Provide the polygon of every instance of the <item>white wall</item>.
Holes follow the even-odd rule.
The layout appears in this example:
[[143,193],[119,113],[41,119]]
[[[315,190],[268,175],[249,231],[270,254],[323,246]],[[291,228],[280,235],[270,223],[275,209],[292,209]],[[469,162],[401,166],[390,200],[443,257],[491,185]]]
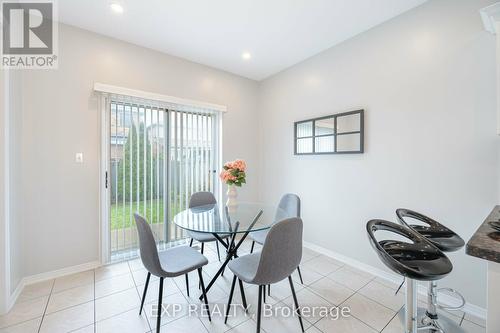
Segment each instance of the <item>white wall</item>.
[[5,312],[11,304],[13,299],[12,295],[23,274],[22,267],[23,263],[22,252],[22,231],[19,216],[20,210],[15,206],[18,186],[17,182],[19,174],[15,168],[20,156],[17,152],[14,144],[18,138],[18,132],[13,128],[17,127],[22,104],[21,73],[17,71],[8,71],[0,70],[0,135],[1,139],[0,152],[0,245],[2,249],[0,261],[1,274],[0,279],[0,313]]
[[5,164],[7,159],[6,156],[6,121],[9,121],[6,117],[8,110],[8,89],[9,81],[7,72],[2,70],[0,73],[0,153],[0,250],[2,254],[0,256],[0,272],[4,272],[0,276],[0,313],[4,313],[7,308],[8,299],[10,295],[8,282],[9,278],[7,274],[11,274],[8,270],[7,263],[8,229],[7,230],[8,220],[6,214],[6,206],[5,201],[8,196],[6,192],[6,171]]
[[[245,158],[250,166],[247,185],[241,192],[242,199],[253,200],[257,197],[258,146],[254,143],[257,130],[257,82],[147,49],[62,24],[59,29],[59,69],[50,71],[24,71],[23,77],[22,154],[23,201],[25,205],[23,214],[24,246],[24,275],[31,275],[98,260],[99,236],[99,212],[98,189],[100,131],[96,97],[92,93],[94,81],[157,93],[227,105],[228,113],[224,116],[223,139],[224,159]],[[84,163],[77,165],[74,161],[76,151],[84,153]]]
[[[496,135],[495,92],[495,39],[484,30],[477,10],[495,1],[489,0],[434,0],[301,63],[262,82],[259,110],[262,126],[262,154],[261,199],[276,203],[284,192],[296,192],[302,197],[305,240],[368,264],[383,268],[367,241],[365,223],[372,218],[395,219],[395,209],[399,207],[411,208],[434,217],[457,232],[467,241],[498,200],[498,139]],[[358,155],[293,156],[293,122],[364,107],[366,130],[365,153]],[[485,307],[486,263],[468,256],[462,251],[451,255],[455,270],[443,283],[462,291],[470,303]]]
[[23,259],[24,239],[22,216],[27,207],[22,195],[22,184],[23,176],[20,169],[22,155],[21,151],[23,139],[22,134],[22,121],[21,123],[23,95],[22,86],[22,72],[18,70],[12,70],[9,74],[9,100],[8,133],[9,137],[8,142],[8,179],[9,183],[8,190],[8,194],[9,198],[8,203],[9,207],[8,214],[9,231],[10,285],[10,292],[12,294],[24,275],[23,267],[24,261]]

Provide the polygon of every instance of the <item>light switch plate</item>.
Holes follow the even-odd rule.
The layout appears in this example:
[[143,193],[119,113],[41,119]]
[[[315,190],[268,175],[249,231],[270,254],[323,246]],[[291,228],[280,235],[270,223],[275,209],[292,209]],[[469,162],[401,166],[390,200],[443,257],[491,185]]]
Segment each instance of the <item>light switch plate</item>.
[[75,158],[76,163],[83,163],[83,153],[76,153]]

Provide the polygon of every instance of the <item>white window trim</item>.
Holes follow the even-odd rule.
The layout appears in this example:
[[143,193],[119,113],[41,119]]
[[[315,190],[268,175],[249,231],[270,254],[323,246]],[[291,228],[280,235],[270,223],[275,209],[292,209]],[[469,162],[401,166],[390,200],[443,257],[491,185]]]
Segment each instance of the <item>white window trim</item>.
[[183,110],[191,107],[205,110],[223,112],[227,112],[227,107],[223,105],[182,98],[138,90],[100,83],[94,83],[94,91],[107,94],[118,95],[125,97],[131,97],[135,99],[142,99],[152,101],[156,101],[166,105],[167,108]]
[[[110,156],[110,142],[109,133],[111,120],[109,111],[111,100],[117,97],[121,100],[131,99],[135,101],[140,100],[146,100],[149,104],[153,101],[158,103],[160,107],[175,109],[181,111],[188,110],[192,108],[213,112],[216,116],[217,130],[213,132],[215,145],[218,147],[214,161],[217,166],[222,164],[222,121],[223,115],[227,110],[226,106],[152,93],[109,85],[100,83],[94,83],[94,90],[98,95],[98,103],[100,134],[100,170],[99,193],[100,215],[99,242],[99,256],[102,264],[106,264],[110,262],[110,258],[109,219],[109,213],[110,188],[109,184]],[[222,200],[222,187],[219,182],[214,182],[214,190],[219,202]],[[218,173],[218,168],[214,166],[215,169]],[[213,179],[218,179],[217,174]]]

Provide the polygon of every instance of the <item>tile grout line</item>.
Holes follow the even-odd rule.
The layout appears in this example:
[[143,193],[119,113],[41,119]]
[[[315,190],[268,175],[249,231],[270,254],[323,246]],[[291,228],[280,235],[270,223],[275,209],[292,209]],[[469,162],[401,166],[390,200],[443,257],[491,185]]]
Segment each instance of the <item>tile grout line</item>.
[[[134,308],[126,310],[125,310],[121,312],[114,314],[99,321],[105,321],[112,318],[116,317],[130,311],[134,310]],[[106,297],[118,294],[123,292],[132,290],[132,289],[136,287],[131,287],[130,288],[105,296],[98,298],[95,299],[96,301]],[[139,293],[136,288],[136,294],[138,295]],[[69,308],[73,307],[75,306],[72,306]],[[94,307],[94,311],[95,313],[95,309]],[[148,324],[149,326],[149,322],[148,320]]]
[[[357,294],[374,302],[392,311],[394,311],[394,310],[379,302],[371,298],[360,293],[358,291],[362,289],[375,280],[376,277],[374,277],[357,290],[354,290],[343,284],[332,279],[328,276],[324,276],[324,277],[314,282],[313,284],[319,281],[324,278],[326,278],[354,292],[352,294],[337,306],[333,303],[325,298],[317,292],[310,288],[310,286],[308,285],[304,287],[316,295],[329,303],[331,303],[337,307],[339,307],[348,300],[352,297]],[[284,299],[291,297],[289,296]]]
[[[120,277],[122,277],[128,274],[132,274],[133,276],[132,270],[131,272],[129,267],[129,272],[121,273],[108,277],[100,279],[101,280],[94,280],[94,283],[99,283],[104,281],[108,281],[108,280]],[[95,277],[95,272],[94,275]],[[134,272],[136,272],[135,270]]]
[[[321,319],[317,321],[313,324],[311,324],[311,327],[309,329],[312,327],[313,327],[317,330],[322,333],[326,333],[317,326],[315,325],[323,319],[323,318]],[[306,331],[307,333],[307,330]]]
[[[48,313],[45,315],[50,315],[58,313],[68,309],[71,309],[77,307],[81,305],[87,304],[93,302],[93,300],[90,300],[85,302],[73,305],[62,308],[56,311],[50,312],[52,313]],[[28,319],[27,321],[29,321]],[[90,326],[89,324],[88,326]]]
[[[347,285],[341,282],[337,281],[330,277],[330,275],[338,271],[338,270],[331,273],[324,277],[344,287],[357,293],[362,289],[372,282],[373,282],[376,277],[372,276],[372,277],[368,279],[368,281],[361,285],[363,286],[359,287],[361,288],[353,289]],[[361,276],[361,275],[354,273],[356,272],[350,272],[353,273],[355,275]],[[318,280],[314,282],[315,283],[321,280],[321,279]]]
[[[226,332],[230,333],[230,331],[246,323],[251,320],[253,319],[250,317],[247,318],[247,319],[235,326],[233,326],[227,330],[225,331],[224,332],[224,333]],[[208,331],[208,328],[207,329]]]
[[[315,295],[319,297],[323,300],[334,305],[336,307],[338,307],[350,298],[357,293],[356,291],[351,289],[346,286],[342,285],[343,284],[338,283],[339,284],[345,288],[346,288],[353,292],[351,295],[344,300],[338,305],[329,300],[328,300],[309,286],[306,286],[302,289],[298,291],[297,292],[297,293],[304,289],[306,289],[311,292]],[[329,279],[328,278],[327,276],[324,277],[316,281],[315,283],[325,278]],[[292,295],[288,296],[285,299],[292,297]],[[337,282],[330,279],[328,280],[335,282],[336,284]]]
[[55,283],[55,278],[52,283],[51,290],[48,297],[47,302],[44,309],[44,312],[43,312],[39,327],[37,332],[40,333],[41,328],[43,323],[48,306],[49,303],[52,295]]
[[[394,309],[390,308],[386,305],[382,303],[381,303],[377,300],[376,300],[369,296],[365,295],[361,293],[359,293],[359,290],[360,290],[367,286],[369,283],[374,282],[379,283],[374,280],[373,280],[358,290],[356,293],[384,307],[392,311],[394,311]],[[396,311],[396,313],[402,309],[400,307],[400,309]]]
[[396,316],[398,316],[399,310],[400,312],[403,307],[404,309],[404,304],[395,314],[382,329],[380,332],[383,332],[389,325]]
[[[95,297],[95,300],[97,300],[111,296],[128,291],[132,289],[136,288],[135,285],[134,286],[130,286],[125,289],[120,290],[111,292],[111,293],[98,297]],[[84,303],[80,303],[82,304],[86,303],[85,301]]]
[[[132,273],[132,270],[130,266],[130,261],[131,260],[127,261],[128,266],[130,271],[130,273],[132,276],[132,278],[137,295],[138,293],[139,298],[141,301],[142,303],[142,296],[137,288],[138,288],[138,286]],[[146,316],[146,321],[148,325],[149,328],[149,332],[152,332],[152,328],[148,316]],[[153,281],[149,281],[150,283]]]
[[[43,318],[41,314],[39,317],[33,318],[28,319],[20,321],[21,322],[16,322],[7,326],[0,328],[0,331],[8,328],[12,328],[12,327],[27,323],[28,322],[34,320]],[[36,300],[47,297],[50,295],[50,291],[49,294],[32,298],[24,301],[16,302],[15,304],[23,303]]]
[[[356,294],[357,292],[349,288],[347,288],[354,292],[344,300],[338,305],[337,305],[326,299],[313,290],[314,289],[307,288],[308,290],[325,301],[332,304],[336,307],[338,308],[339,307],[346,302]],[[322,319],[316,321],[313,325],[318,322],[325,317],[320,318]],[[354,317],[358,319],[358,318],[354,316]]]
[[[380,331],[369,324],[360,318],[359,318],[351,313],[351,316],[358,320],[369,327],[370,328],[377,332],[382,332]],[[348,301],[351,298],[358,293],[355,293],[352,295],[343,302],[342,301],[341,305]],[[391,317],[391,318],[388,322],[384,327],[384,328],[389,324],[393,317]],[[359,295],[361,296],[366,298],[366,297],[360,294]],[[392,309],[389,310],[393,311]],[[396,314],[397,316],[397,311]]]

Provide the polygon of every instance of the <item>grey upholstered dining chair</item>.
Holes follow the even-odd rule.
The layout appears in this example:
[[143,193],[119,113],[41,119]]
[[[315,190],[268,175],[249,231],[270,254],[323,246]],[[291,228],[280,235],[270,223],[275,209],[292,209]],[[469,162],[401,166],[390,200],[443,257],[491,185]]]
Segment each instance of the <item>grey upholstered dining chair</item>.
[[211,322],[209,307],[204,283],[202,275],[202,267],[209,263],[207,258],[195,250],[190,247],[186,246],[175,247],[162,252],[158,252],[152,231],[146,220],[136,212],[134,216],[139,236],[139,240],[140,256],[143,264],[148,272],[141,302],[139,314],[143,313],[142,312],[151,275],[152,274],[160,278],[159,285],[158,311],[157,320],[157,333],[160,332],[160,328],[162,308],[163,284],[165,278],[171,278],[183,275],[186,275],[186,279],[187,289],[190,290],[186,274],[197,269],[205,304],[209,319]]
[[[217,202],[212,192],[206,192],[197,192],[191,195],[189,203],[189,208],[201,206],[205,205],[216,204]],[[215,241],[217,250],[218,258],[220,262],[220,253],[218,241],[215,236],[209,233],[204,233],[191,231],[187,231],[187,235],[191,238],[190,245],[191,247],[193,244],[193,240],[196,240],[201,243],[201,253],[204,254],[204,243],[209,242]],[[231,235],[226,234],[224,235],[220,235],[220,239],[226,239]]]
[[[302,331],[304,333],[304,328],[300,311],[291,275],[298,266],[301,260],[302,254],[302,238],[303,224],[301,219],[297,217],[292,217],[276,223],[269,231],[263,245],[261,252],[246,255],[235,259],[230,262],[228,266],[234,275],[230,292],[229,297],[225,321],[227,320],[234,291],[236,280],[259,286],[257,317],[257,332],[260,332],[262,299],[265,293],[264,287],[282,280],[288,278],[295,306],[299,319]],[[245,307],[244,295],[241,296]]]
[[[277,213],[276,211],[275,221],[280,221],[286,218],[295,217],[301,217],[301,203],[300,198],[295,194],[289,193],[284,195],[283,195],[279,203]],[[263,245],[269,231],[268,229],[250,233],[249,236],[252,240],[252,244],[251,248],[250,253],[253,253],[255,243]],[[300,269],[300,266],[297,266],[297,271],[302,285],[303,281]]]

